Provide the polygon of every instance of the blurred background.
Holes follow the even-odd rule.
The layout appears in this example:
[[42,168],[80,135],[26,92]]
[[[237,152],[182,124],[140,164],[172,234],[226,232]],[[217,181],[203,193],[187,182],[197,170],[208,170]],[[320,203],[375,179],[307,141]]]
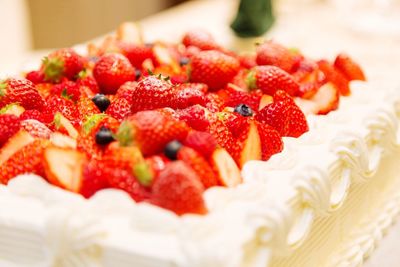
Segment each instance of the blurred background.
[[139,0],[0,0],[0,16],[1,20],[0,31],[3,40],[0,44],[0,57],[32,49],[42,49],[71,46],[71,45],[87,41],[106,33],[116,28],[121,22],[138,20],[172,6],[176,5],[186,0],[147,0],[143,1]]

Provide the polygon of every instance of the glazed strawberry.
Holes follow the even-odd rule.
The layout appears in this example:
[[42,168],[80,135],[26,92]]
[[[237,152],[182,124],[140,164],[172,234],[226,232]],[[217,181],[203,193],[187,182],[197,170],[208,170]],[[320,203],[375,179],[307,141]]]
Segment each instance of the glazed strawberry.
[[123,98],[127,100],[128,100],[128,102],[132,104],[133,100],[134,89],[135,91],[138,83],[135,81],[133,82],[127,82],[122,85],[117,91],[115,96],[118,98]]
[[156,111],[141,111],[132,116],[128,117],[121,125],[118,132],[118,139],[122,145],[127,145],[133,142],[141,149],[142,153],[146,156],[162,152],[167,143],[175,139],[180,140],[184,140],[189,130],[189,128],[185,122],[179,121],[171,117]]
[[80,120],[83,121],[85,120],[92,115],[100,113],[100,111],[99,109],[92,100],[92,99],[85,97],[80,97],[78,101],[76,102],[76,106],[78,111]]
[[30,81],[26,79],[22,78],[10,78],[0,82],[0,108],[1,108],[8,104],[13,103],[18,103],[26,109],[33,109],[42,110],[44,106],[44,100],[36,89],[34,84]]
[[0,114],[0,147],[12,136],[20,129],[20,120],[17,116],[10,114]]
[[182,161],[176,161],[168,164],[165,169],[161,171],[152,188],[153,193],[152,202],[157,205],[170,210],[179,215],[187,213],[206,214],[206,209],[202,193],[203,195],[204,188],[195,172]]
[[285,90],[288,94],[293,95],[298,91],[299,87],[298,83],[294,80],[292,76],[283,70],[278,67],[274,66],[256,66],[248,75],[248,86],[252,89],[257,88],[262,90],[264,94],[272,95],[278,90]]
[[220,48],[216,43],[213,37],[210,33],[203,30],[197,29],[186,32],[182,39],[182,42],[186,47],[193,46],[197,47],[201,50],[217,50]]
[[50,54],[43,60],[41,69],[45,76],[45,80],[52,82],[57,82],[64,77],[70,80],[77,78],[78,73],[82,70],[84,66],[84,62],[83,58],[79,55],[72,49],[68,48],[64,48],[56,51]]
[[261,123],[257,123],[258,131],[258,132],[260,136],[261,144],[262,156],[262,160],[267,160],[273,155],[282,151],[283,149],[283,142],[281,136],[278,131],[276,131],[273,127],[266,124]]
[[204,187],[206,189],[210,187],[218,185],[218,179],[216,175],[207,161],[200,153],[193,149],[189,147],[183,146],[177,154],[177,159],[184,162],[196,173]]
[[194,82],[204,83],[208,85],[210,90],[214,90],[222,88],[236,75],[239,70],[240,64],[236,58],[226,55],[221,52],[212,50],[210,51],[203,51],[193,56],[191,63],[191,81]]
[[26,110],[19,116],[20,120],[27,120],[29,119],[36,120],[44,124],[49,127],[53,122],[54,117],[53,114],[48,113],[45,111],[42,112],[34,109],[30,110]]
[[285,136],[298,137],[305,132],[308,131],[308,127],[307,122],[303,113],[300,109],[295,103],[292,98],[283,91],[278,91],[274,96],[274,102],[268,105],[258,112],[255,117],[257,121],[267,124],[275,128],[279,132],[281,136]]
[[329,62],[325,60],[321,60],[317,62],[318,64],[319,69],[324,73],[326,79],[325,82],[331,82],[335,84],[339,90],[340,94],[346,96],[350,95],[351,92],[349,86],[349,82],[346,77]]
[[199,84],[187,83],[176,86],[176,91],[175,99],[172,106],[173,108],[182,109],[198,104],[204,106],[205,104],[205,92],[203,92],[208,90],[207,86],[203,84]]
[[131,105],[127,99],[123,98],[116,98],[110,105],[107,109],[105,113],[116,119],[119,121],[121,121],[130,115],[131,115]]
[[58,84],[54,85],[51,89],[50,93],[54,95],[62,96],[62,97],[76,101],[78,100],[81,94],[80,88],[77,83],[73,82],[74,81],[65,80]]
[[268,41],[258,46],[256,51],[257,53],[256,61],[258,65],[272,65],[280,68],[287,72],[290,72],[295,62],[292,54],[289,49],[279,44],[272,41]]
[[132,94],[132,112],[134,113],[139,111],[148,110],[166,107],[169,107],[174,104],[176,93],[176,88],[166,81],[161,78],[154,76],[149,76],[139,81],[136,87]]
[[340,53],[336,58],[334,62],[334,66],[344,74],[348,80],[359,80],[364,81],[367,79],[366,78],[363,71],[359,65],[351,58],[346,54],[344,53]]
[[187,136],[183,144],[188,147],[190,147],[198,152],[206,158],[209,158],[216,148],[217,147],[217,143],[215,139],[211,134],[207,132],[197,131],[191,131]]
[[29,120],[25,120],[21,121],[21,129],[25,130],[27,132],[34,137],[46,139],[49,139],[51,135],[52,131],[44,124],[36,120],[32,119],[27,119]]
[[143,62],[147,59],[154,60],[153,52],[152,47],[151,45],[146,45],[130,43],[122,42],[124,43],[119,43],[118,46],[122,54],[126,56],[132,65],[133,66],[138,69],[141,69],[142,67]]
[[37,174],[43,176],[44,172],[42,162],[43,154],[45,147],[49,146],[49,140],[37,139],[36,140],[25,146],[12,155],[7,161],[0,165],[0,183],[7,184],[9,180],[20,174],[31,173]]
[[215,93],[208,93],[206,96],[206,108],[211,112],[215,112],[222,111],[225,106],[225,102],[224,99],[217,94]]
[[205,108],[199,105],[195,105],[182,110],[178,110],[178,115],[180,120],[185,122],[192,128],[199,131],[206,131],[208,128],[210,124],[208,117],[209,111]]
[[40,70],[36,70],[38,71],[32,71],[27,73],[26,75],[26,79],[30,80],[32,83],[37,84],[45,82],[45,78],[44,73]]
[[105,94],[115,94],[119,87],[126,82],[135,80],[135,70],[134,68],[126,57],[120,54],[113,53],[111,54],[107,54],[101,57],[97,62],[93,70],[93,75],[97,82],[101,92]]

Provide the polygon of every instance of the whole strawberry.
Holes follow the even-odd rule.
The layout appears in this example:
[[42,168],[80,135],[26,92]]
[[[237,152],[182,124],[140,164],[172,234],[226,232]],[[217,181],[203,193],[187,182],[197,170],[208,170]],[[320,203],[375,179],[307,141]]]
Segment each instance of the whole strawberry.
[[262,90],[264,94],[273,95],[278,90],[282,90],[290,95],[294,95],[299,89],[299,84],[294,80],[292,76],[283,70],[278,67],[274,66],[256,66],[248,75],[248,86],[252,89],[257,88]]
[[203,51],[193,56],[191,63],[191,81],[194,82],[204,83],[208,85],[211,90],[214,90],[222,88],[229,82],[230,82],[235,75],[239,71],[240,65],[239,61],[235,58],[218,51],[211,50],[209,51]]
[[78,73],[83,69],[84,65],[84,59],[79,55],[72,49],[68,48],[64,48],[56,51],[50,54],[43,60],[42,64],[41,69],[44,74],[46,81],[57,82],[64,77],[71,80],[77,78]]
[[116,119],[119,121],[121,121],[130,115],[131,115],[131,105],[129,101],[127,99],[123,98],[115,98],[117,99],[113,100],[109,107],[107,108],[106,113],[107,114]]
[[0,114],[0,147],[12,136],[20,129],[20,120],[17,116],[10,114]]
[[208,128],[210,124],[209,119],[207,118],[209,113],[210,113],[205,107],[198,105],[194,105],[185,109],[179,110],[178,111],[178,115],[180,120],[186,122],[189,126],[195,130],[202,131],[206,131]]
[[174,102],[176,93],[176,88],[168,82],[164,80],[160,77],[152,76],[148,76],[140,81],[132,92],[132,113],[145,110],[150,110],[160,108],[174,106]]
[[54,85],[51,89],[50,93],[56,95],[64,97],[71,100],[76,101],[78,100],[81,94],[80,88],[76,82],[65,80],[58,84]]
[[135,80],[135,70],[127,58],[121,54],[111,53],[113,54],[107,54],[101,57],[97,62],[93,70],[93,75],[97,82],[101,92],[105,94],[115,94],[119,87],[126,82]]
[[160,113],[159,111],[154,110],[152,111],[141,111],[132,116],[128,117],[121,125],[118,132],[118,139],[122,145],[128,145],[133,143],[137,145],[145,156],[156,154],[162,152],[166,144],[175,139],[177,139],[181,141],[185,139],[188,132],[189,128],[185,122],[179,121],[168,115]]
[[204,106],[205,104],[205,91],[207,91],[207,86],[203,84],[189,83],[184,83],[186,84],[181,84],[175,87],[177,92],[176,91],[175,99],[173,102],[172,108],[182,109],[198,104]]
[[28,109],[33,109],[42,110],[44,106],[44,100],[37,90],[32,82],[26,79],[22,78],[9,78],[3,81],[0,81],[0,109],[6,105],[12,103],[19,103],[23,108]]
[[194,30],[189,31],[183,36],[182,41],[182,42],[186,47],[193,46],[197,47],[201,50],[217,50],[220,48],[210,33],[200,29],[196,29]]
[[127,57],[130,62],[135,68],[140,69],[142,68],[142,63],[147,59],[154,60],[153,50],[151,45],[146,45],[130,43],[122,42],[118,44],[118,48],[119,48],[121,53]]
[[276,66],[282,69],[287,72],[290,72],[295,62],[294,57],[290,51],[290,50],[283,46],[275,42],[271,41],[268,41],[258,46],[256,52],[257,52],[256,61],[258,65],[271,65]]
[[184,145],[192,148],[201,154],[206,158],[209,158],[216,148],[217,147],[217,143],[215,139],[211,134],[207,132],[197,131],[191,131],[187,136],[184,142]]
[[80,126],[79,112],[73,101],[70,100],[63,97],[60,97],[55,95],[51,95],[50,97],[46,99],[47,103],[47,112],[51,114],[55,115],[56,112],[59,112],[64,116],[76,127]]
[[187,213],[204,214],[207,212],[202,193],[203,195],[204,188],[195,172],[186,164],[181,161],[176,161],[168,164],[160,173],[154,182],[152,189],[153,193],[152,202],[157,205],[170,210],[179,215],[182,215]]

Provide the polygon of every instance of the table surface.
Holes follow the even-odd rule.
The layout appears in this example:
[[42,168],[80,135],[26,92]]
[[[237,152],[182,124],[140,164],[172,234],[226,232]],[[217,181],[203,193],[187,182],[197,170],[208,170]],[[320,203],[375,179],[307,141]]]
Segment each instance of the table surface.
[[[399,86],[400,56],[400,33],[395,34],[385,34],[381,32],[369,32],[361,30],[359,26],[352,24],[348,13],[322,1],[312,4],[294,4],[298,1],[285,1],[281,0],[276,7],[278,18],[275,25],[264,38],[272,38],[290,47],[296,47],[311,57],[332,59],[337,52],[345,51],[352,55],[365,69],[370,82],[382,86]],[[145,41],[164,40],[175,41],[181,38],[182,33],[188,29],[201,28],[208,30],[214,35],[218,42],[232,49],[239,50],[247,49],[257,39],[237,39],[228,26],[234,16],[237,6],[237,0],[199,0],[189,2],[150,17],[139,22],[143,30]],[[377,249],[364,266],[369,267],[398,267],[400,260],[400,222],[389,230],[389,234],[382,240]],[[0,67],[0,76],[11,74],[25,67],[27,62],[38,61],[49,51],[36,51],[24,53],[14,58],[3,58]]]

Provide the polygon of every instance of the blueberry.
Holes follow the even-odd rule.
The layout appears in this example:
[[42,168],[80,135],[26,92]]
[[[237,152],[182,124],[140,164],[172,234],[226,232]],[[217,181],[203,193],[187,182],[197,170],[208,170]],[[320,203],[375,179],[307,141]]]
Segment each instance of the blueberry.
[[189,58],[185,57],[181,57],[180,60],[180,65],[183,66],[188,64],[190,60]]
[[236,112],[243,116],[247,117],[252,116],[253,116],[253,112],[251,108],[245,104],[240,104],[238,105],[234,108],[234,112]]
[[103,94],[96,94],[92,99],[92,100],[97,107],[98,107],[101,112],[103,112],[107,109],[110,104],[110,100]]
[[182,145],[179,141],[175,140],[170,142],[165,146],[164,150],[164,154],[166,155],[166,157],[172,160],[176,160],[178,152],[182,146]]
[[107,128],[103,126],[103,128],[102,126],[98,132],[97,132],[95,136],[95,140],[98,145],[106,145],[115,140],[113,136],[113,134],[110,129]]
[[138,80],[141,76],[142,74],[141,70],[137,69],[135,69],[135,79]]

